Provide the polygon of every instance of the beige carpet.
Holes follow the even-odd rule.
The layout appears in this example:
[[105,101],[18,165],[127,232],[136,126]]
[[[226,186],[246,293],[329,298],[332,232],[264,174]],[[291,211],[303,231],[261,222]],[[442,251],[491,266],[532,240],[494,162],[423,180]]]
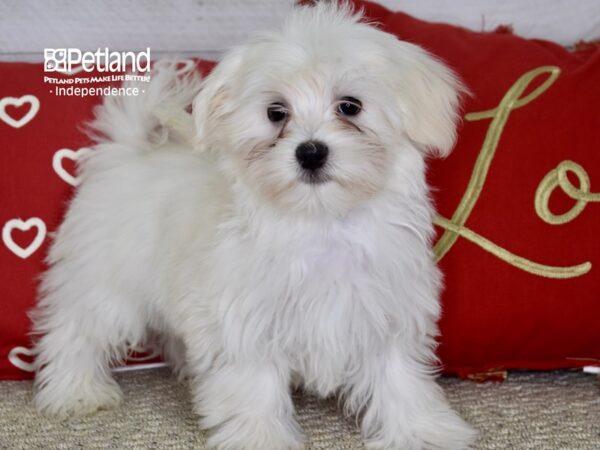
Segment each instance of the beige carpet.
[[[186,388],[173,380],[166,369],[122,374],[117,376],[126,396],[124,406],[117,410],[100,412],[90,417],[65,421],[53,421],[38,416],[31,406],[31,382],[0,382],[0,448],[9,450],[26,449],[204,449],[204,435],[197,428],[196,419],[192,413]],[[508,380],[501,384],[478,384],[446,378],[440,380],[452,403],[470,423],[481,432],[476,449],[513,450],[600,450],[600,384],[595,376],[574,372],[552,372],[548,373],[511,373]],[[296,399],[299,419],[308,436],[308,449],[362,449],[356,426],[340,415],[333,400],[322,401],[299,395]]]

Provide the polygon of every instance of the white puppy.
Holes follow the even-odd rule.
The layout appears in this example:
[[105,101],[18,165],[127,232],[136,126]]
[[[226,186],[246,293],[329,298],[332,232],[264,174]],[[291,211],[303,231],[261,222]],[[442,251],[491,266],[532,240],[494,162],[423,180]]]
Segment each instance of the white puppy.
[[[180,76],[173,65],[162,64],[143,96],[106,99],[94,123],[99,142],[80,164],[81,183],[49,253],[50,267],[43,279],[38,308],[33,313],[37,343],[36,405],[46,414],[81,414],[118,404],[122,395],[109,370],[110,363],[123,358],[131,346],[144,342],[150,334],[161,333],[167,358],[190,379],[193,401],[203,427],[211,430],[209,445],[224,449],[272,450],[302,447],[303,437],[295,418],[290,389],[298,385],[321,396],[341,394],[348,413],[361,415],[363,436],[371,449],[463,449],[472,441],[474,433],[451,408],[434,379],[436,322],[439,316],[440,273],[432,260],[433,210],[425,178],[427,154],[436,151],[443,156],[453,148],[460,84],[448,69],[421,49],[365,24],[345,6],[324,3],[296,9],[279,32],[267,33],[229,52],[202,84],[194,75]],[[193,99],[193,117],[188,113]]]

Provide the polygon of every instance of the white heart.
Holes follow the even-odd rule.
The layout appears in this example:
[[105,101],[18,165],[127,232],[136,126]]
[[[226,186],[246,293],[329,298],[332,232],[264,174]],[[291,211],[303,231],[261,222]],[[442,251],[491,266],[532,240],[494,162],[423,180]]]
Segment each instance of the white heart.
[[[12,219],[5,223],[2,232],[2,238],[8,249],[21,258],[25,259],[32,255],[42,244],[46,235],[46,224],[40,219],[36,217],[24,221],[20,219]],[[12,232],[15,228],[22,231],[26,231],[33,227],[37,227],[38,231],[36,236],[30,244],[24,249],[13,241]]]
[[[0,100],[0,118],[9,125],[15,128],[20,128],[32,120],[39,110],[40,106],[39,100],[33,95],[25,95],[19,98],[13,97],[5,97]],[[21,119],[17,120],[8,115],[6,111],[6,106],[10,105],[18,107],[22,106],[25,103],[30,103],[31,106],[29,110]]]
[[192,59],[178,60],[170,60],[166,59],[164,60],[159,60],[154,63],[154,69],[163,69],[168,67],[172,64],[175,64],[175,67],[180,67],[176,71],[176,75],[182,75],[193,70],[195,67],[195,63]]
[[29,356],[33,356],[34,354],[32,350],[28,348],[19,346],[13,348],[9,353],[8,358],[9,362],[18,368],[24,371],[31,372],[35,372],[34,364],[28,362],[21,359],[21,355]]
[[80,157],[91,150],[85,147],[75,151],[70,149],[64,148],[57,151],[55,153],[53,156],[52,165],[54,170],[58,175],[62,179],[69,184],[73,186],[77,186],[80,182],[80,178],[72,176],[63,166],[63,160],[66,158],[75,161]]
[[74,75],[83,71],[84,69],[82,65],[80,65],[75,67],[70,70],[56,70],[56,71],[65,75],[69,75],[70,76]]
[[134,352],[140,354],[147,353],[142,356],[133,356],[128,353],[127,360],[131,362],[139,362],[148,360],[156,358],[162,354],[161,349],[158,345],[154,344],[147,344],[147,346],[145,347],[137,345],[130,347],[129,352]]

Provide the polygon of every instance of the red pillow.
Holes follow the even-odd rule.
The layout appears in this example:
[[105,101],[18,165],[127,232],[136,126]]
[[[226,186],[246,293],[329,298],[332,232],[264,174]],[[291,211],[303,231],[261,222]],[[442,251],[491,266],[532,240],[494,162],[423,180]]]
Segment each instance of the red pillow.
[[441,325],[442,335],[439,353],[447,371],[473,377],[501,374],[508,368],[552,369],[600,364],[600,170],[600,46],[591,45],[580,51],[569,51],[550,42],[524,39],[507,33],[479,33],[448,25],[427,23],[371,3],[356,1],[385,30],[423,47],[443,60],[458,73],[474,95],[464,100],[464,117],[455,151],[445,160],[432,161],[429,179],[434,188],[434,196],[440,215],[437,221],[439,234],[435,249],[446,278]]
[[[503,373],[506,368],[550,369],[600,363],[600,238],[596,232],[600,221],[600,183],[600,129],[596,105],[600,104],[600,48],[592,46],[585,51],[569,52],[552,43],[526,40],[507,34],[476,33],[448,25],[426,23],[371,3],[357,1],[384,29],[428,49],[454,67],[474,94],[464,102],[465,117],[455,152],[445,160],[432,161],[430,178],[439,212],[440,237],[435,248],[447,277],[443,303],[441,355],[446,371],[477,378]],[[78,125],[91,117],[91,108],[99,99],[54,96],[43,82],[42,65],[0,63],[0,169],[3,205],[0,214],[4,245],[0,245],[0,283],[4,288],[0,308],[0,379],[29,376],[9,362],[9,351],[28,345],[26,311],[34,304],[35,278],[41,270],[46,241],[39,217],[50,231],[58,225],[70,190],[70,153],[89,144]],[[27,370],[26,358],[14,351],[10,360]]]

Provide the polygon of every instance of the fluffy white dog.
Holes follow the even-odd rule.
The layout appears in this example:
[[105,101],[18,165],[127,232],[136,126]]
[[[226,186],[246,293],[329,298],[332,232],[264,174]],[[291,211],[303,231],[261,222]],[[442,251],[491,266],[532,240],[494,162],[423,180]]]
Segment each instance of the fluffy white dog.
[[295,419],[290,389],[297,385],[321,396],[341,394],[347,412],[361,416],[363,436],[371,449],[464,449],[475,434],[450,407],[435,380],[435,348],[441,279],[430,249],[433,210],[425,178],[428,153],[448,154],[454,144],[459,84],[453,73],[421,49],[365,24],[348,6],[322,3],[309,7],[297,7],[279,32],[266,33],[228,53],[207,79],[178,74],[175,64],[161,64],[143,96],[106,99],[94,123],[99,143],[80,163],[81,183],[53,243],[37,309],[33,313],[37,343],[36,405],[44,413],[62,415],[81,414],[118,404],[122,394],[110,374],[109,366],[150,335],[161,334],[165,354],[179,373],[188,376],[202,427],[211,430],[209,445],[224,449],[276,450],[302,447],[303,435]]

